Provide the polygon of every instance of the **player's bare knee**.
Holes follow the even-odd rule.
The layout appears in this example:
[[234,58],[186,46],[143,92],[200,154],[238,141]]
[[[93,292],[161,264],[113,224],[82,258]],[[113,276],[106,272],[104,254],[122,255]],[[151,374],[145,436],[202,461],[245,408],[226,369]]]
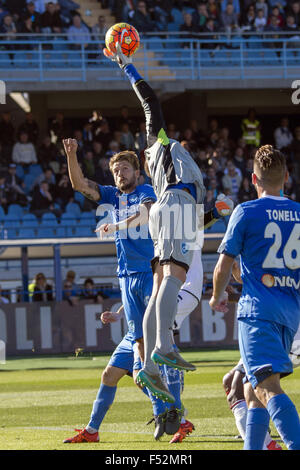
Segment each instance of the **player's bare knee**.
[[223,382],[222,380],[224,390],[227,395],[230,393],[232,380],[232,375],[231,371],[227,373],[223,376]]
[[119,380],[119,379],[114,372],[113,368],[109,366],[107,366],[103,372],[101,378],[102,383],[107,386],[116,386]]

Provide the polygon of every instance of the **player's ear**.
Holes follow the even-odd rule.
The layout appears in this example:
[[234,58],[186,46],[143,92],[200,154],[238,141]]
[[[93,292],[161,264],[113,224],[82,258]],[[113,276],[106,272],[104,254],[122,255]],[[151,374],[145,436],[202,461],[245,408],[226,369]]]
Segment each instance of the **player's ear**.
[[257,183],[257,177],[254,172],[253,174],[252,172],[252,184],[255,186]]
[[288,169],[285,174],[284,183],[287,183],[289,178],[289,174]]

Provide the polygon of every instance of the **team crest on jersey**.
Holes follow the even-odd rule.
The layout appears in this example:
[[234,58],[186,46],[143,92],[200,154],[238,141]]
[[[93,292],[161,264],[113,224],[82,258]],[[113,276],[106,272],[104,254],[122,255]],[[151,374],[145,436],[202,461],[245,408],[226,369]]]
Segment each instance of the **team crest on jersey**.
[[181,245],[181,251],[184,256],[189,250],[189,249],[186,243],[184,241]]

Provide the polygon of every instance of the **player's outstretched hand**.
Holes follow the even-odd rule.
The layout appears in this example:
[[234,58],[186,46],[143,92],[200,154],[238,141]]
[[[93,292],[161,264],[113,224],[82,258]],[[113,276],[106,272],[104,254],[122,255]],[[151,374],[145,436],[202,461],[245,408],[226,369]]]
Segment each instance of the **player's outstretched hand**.
[[103,224],[95,230],[96,234],[98,232],[100,236],[100,239],[102,239],[106,236],[109,236],[115,233],[116,229],[116,225],[112,223],[110,224]]
[[111,51],[106,48],[103,49],[103,52],[106,57],[115,62],[117,62],[120,67],[123,68],[132,62],[132,58],[127,56],[123,54],[121,47],[121,46],[117,41],[116,46],[116,53],[111,52]]
[[108,324],[116,322],[119,320],[120,316],[119,314],[115,312],[106,311],[102,313],[100,318],[103,324]]
[[63,139],[63,145],[67,156],[72,155],[76,155],[77,150],[78,146],[76,139],[73,139],[69,138],[67,139]]
[[212,310],[221,312],[226,313],[229,311],[228,304],[228,293],[226,292],[224,292],[222,296],[219,300],[217,300],[212,296],[209,302],[209,304]]
[[229,215],[233,212],[234,204],[231,198],[223,194],[219,194],[215,203],[215,207],[220,217],[224,217]]

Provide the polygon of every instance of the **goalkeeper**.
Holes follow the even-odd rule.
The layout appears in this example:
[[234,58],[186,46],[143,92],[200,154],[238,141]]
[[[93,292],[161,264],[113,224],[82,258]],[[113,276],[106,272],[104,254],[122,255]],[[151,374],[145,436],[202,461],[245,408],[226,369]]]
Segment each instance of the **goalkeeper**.
[[[163,383],[160,377],[158,364],[170,366],[179,370],[194,371],[196,367],[182,358],[178,351],[173,348],[172,329],[177,311],[177,298],[192,260],[194,251],[197,247],[197,235],[199,227],[197,205],[202,205],[205,195],[205,188],[200,170],[188,152],[175,140],[168,138],[160,104],[152,88],[139,74],[131,63],[131,59],[123,55],[120,45],[116,44],[116,54],[111,53],[108,49],[104,49],[105,56],[118,63],[130,82],[143,107],[146,121],[147,145],[145,152],[146,162],[145,166],[151,178],[157,201],[151,208],[149,220],[149,230],[153,240],[155,253],[152,261],[153,279],[153,291],[143,321],[144,352],[145,356],[144,366],[137,376],[137,382],[142,386],[147,386],[155,396],[170,402],[174,402],[174,397]],[[206,219],[204,223],[213,222],[214,215],[209,212],[211,221]],[[218,218],[217,211],[213,213]],[[170,217],[171,212],[174,217]]]

